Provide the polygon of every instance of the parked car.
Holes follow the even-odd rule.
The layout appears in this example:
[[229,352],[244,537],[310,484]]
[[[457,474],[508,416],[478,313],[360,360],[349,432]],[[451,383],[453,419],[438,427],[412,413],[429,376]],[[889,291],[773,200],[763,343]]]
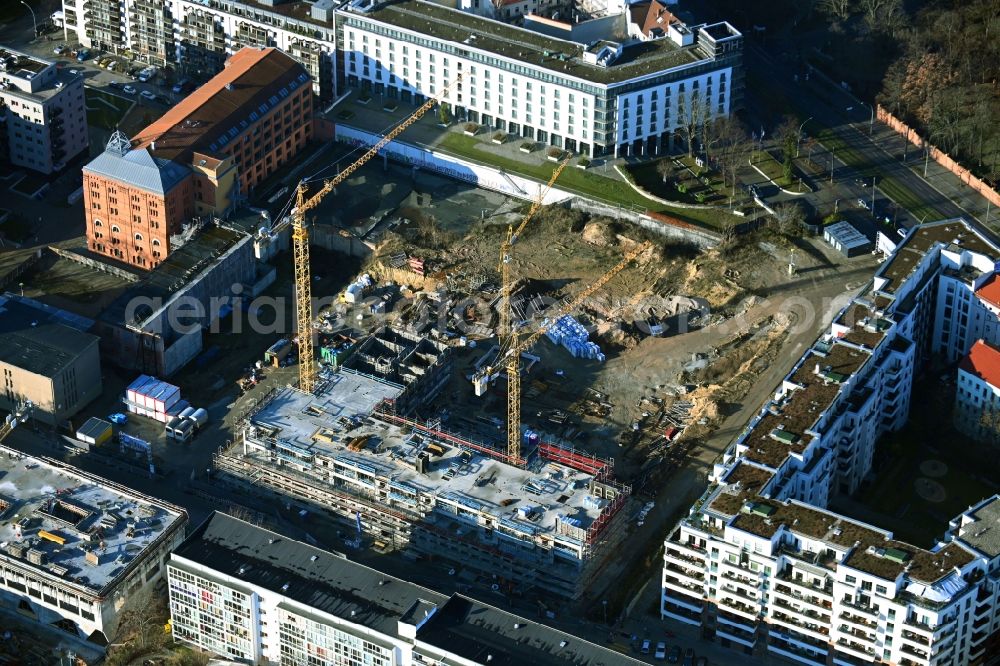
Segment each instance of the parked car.
[[156,68],[151,66],[144,69],[139,72],[137,76],[139,81],[145,83],[154,78],[157,72]]
[[107,67],[106,67],[108,71],[114,71],[118,68],[118,64],[116,61],[112,61],[107,64]]
[[183,79],[178,82],[172,87],[172,92],[175,94],[180,94],[190,92],[193,86],[189,79]]
[[677,663],[680,661],[681,653],[681,648],[675,645],[670,651],[667,658],[668,663]]
[[157,99],[157,95],[147,90],[145,90],[140,93],[140,96],[149,101],[154,101]]
[[666,655],[666,646],[665,642],[657,642],[654,658],[658,660],[663,660]]
[[83,62],[91,57],[91,52],[87,49],[82,49],[77,52],[77,61],[82,63]]
[[64,45],[58,45],[53,49],[53,53],[56,55],[61,55],[65,53],[67,49],[68,48]]
[[130,85],[127,85],[123,86],[122,91],[126,94],[130,95],[134,95],[136,92],[136,88]]
[[122,84],[118,82],[114,81],[108,82],[108,86],[113,89],[121,88]]
[[686,649],[684,658],[683,662],[683,666],[694,666],[694,659],[695,655],[693,649],[689,647]]
[[640,650],[641,654],[650,654],[650,649],[651,643],[649,639],[644,639],[641,646]]
[[81,74],[81,70],[75,69],[71,69],[67,71],[69,74],[74,76],[77,75]]
[[858,205],[862,208],[866,210],[870,209],[869,208],[869,205],[867,201],[863,198],[859,198],[857,201]]

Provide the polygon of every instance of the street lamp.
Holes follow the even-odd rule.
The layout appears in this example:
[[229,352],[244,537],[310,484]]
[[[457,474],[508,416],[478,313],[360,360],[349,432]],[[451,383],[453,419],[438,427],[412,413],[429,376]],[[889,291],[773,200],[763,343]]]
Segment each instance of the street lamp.
[[799,127],[797,133],[796,158],[798,158],[800,153],[801,134],[805,124],[814,118],[812,116],[803,121]]
[[[863,101],[858,100],[860,104],[861,104],[869,108],[871,113],[870,118],[870,128],[869,135],[872,136],[873,134],[874,120],[875,115],[873,106]],[[853,105],[844,109],[848,112],[853,111]]]
[[31,14],[33,22],[33,34],[36,39],[38,35],[37,24],[34,11],[24,0],[20,0],[20,4],[24,5],[28,9]]

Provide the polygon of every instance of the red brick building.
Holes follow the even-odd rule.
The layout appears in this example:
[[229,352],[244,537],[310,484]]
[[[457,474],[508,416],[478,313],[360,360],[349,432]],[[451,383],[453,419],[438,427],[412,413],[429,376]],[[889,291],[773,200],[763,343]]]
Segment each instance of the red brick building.
[[169,255],[171,235],[181,232],[184,222],[197,215],[225,216],[239,199],[292,158],[305,145],[312,131],[312,85],[303,67],[277,49],[244,48],[229,59],[224,70],[130,140],[116,131],[104,152],[83,168],[84,194],[89,249],[140,268],[152,269]]

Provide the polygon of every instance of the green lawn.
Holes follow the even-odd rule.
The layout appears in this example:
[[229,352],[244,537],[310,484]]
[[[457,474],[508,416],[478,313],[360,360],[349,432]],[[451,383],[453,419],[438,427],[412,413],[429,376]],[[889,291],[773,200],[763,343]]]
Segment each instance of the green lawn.
[[133,104],[131,100],[88,87],[85,92],[88,125],[110,131],[116,128]]
[[[628,183],[616,178],[606,177],[600,173],[604,167],[594,167],[584,170],[571,165],[562,172],[556,186],[612,205],[620,205],[640,211],[648,210],[666,213],[693,224],[716,230],[738,219],[725,212],[711,209],[705,210],[671,208],[639,194]],[[458,156],[472,159],[510,172],[537,180],[547,182],[557,165],[553,162],[529,163],[511,159],[497,154],[491,150],[490,145],[458,132],[448,132],[435,148]]]

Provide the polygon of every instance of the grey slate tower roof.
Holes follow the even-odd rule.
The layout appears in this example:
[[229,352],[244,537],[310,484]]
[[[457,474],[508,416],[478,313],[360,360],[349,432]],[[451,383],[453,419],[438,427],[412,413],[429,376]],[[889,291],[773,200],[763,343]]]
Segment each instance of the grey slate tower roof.
[[189,174],[189,170],[180,164],[163,159],[154,157],[147,149],[131,149],[131,142],[120,130],[116,130],[109,140],[104,151],[84,167],[84,172],[95,174],[122,181],[134,186],[162,195],[166,194]]

